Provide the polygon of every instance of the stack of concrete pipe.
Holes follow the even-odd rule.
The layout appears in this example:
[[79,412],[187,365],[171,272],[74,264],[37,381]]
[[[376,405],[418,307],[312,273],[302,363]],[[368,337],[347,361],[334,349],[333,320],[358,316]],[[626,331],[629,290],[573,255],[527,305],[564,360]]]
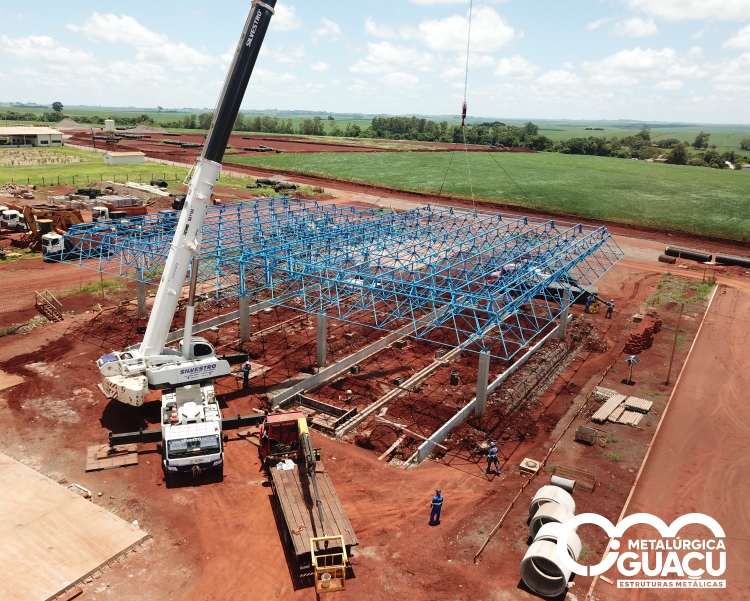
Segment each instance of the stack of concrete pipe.
[[[532,500],[529,509],[529,531],[533,541],[521,563],[520,569],[523,582],[535,593],[543,596],[552,597],[565,593],[571,573],[560,561],[557,548],[558,535],[562,525],[574,517],[576,505],[570,493],[559,486],[547,485],[539,489]],[[568,540],[568,553],[576,562],[579,557],[583,546],[575,531]]]

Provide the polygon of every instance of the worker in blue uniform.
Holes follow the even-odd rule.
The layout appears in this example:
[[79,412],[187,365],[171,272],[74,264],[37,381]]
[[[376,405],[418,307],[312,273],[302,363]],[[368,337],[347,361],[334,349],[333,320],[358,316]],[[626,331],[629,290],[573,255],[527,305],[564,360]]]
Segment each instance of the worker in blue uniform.
[[500,474],[500,468],[498,456],[498,447],[494,441],[490,443],[490,447],[487,454],[487,473],[491,473],[493,466],[494,466],[498,475]]
[[441,493],[441,489],[438,488],[434,497],[432,498],[431,505],[430,525],[438,525],[440,522],[440,516],[444,499]]

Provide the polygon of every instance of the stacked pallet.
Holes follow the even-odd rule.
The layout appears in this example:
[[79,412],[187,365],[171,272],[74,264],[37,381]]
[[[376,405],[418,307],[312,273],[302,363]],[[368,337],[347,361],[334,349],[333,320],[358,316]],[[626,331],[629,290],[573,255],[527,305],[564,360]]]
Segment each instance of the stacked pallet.
[[627,343],[624,348],[624,352],[631,355],[639,354],[642,351],[651,347],[653,343],[654,335],[661,330],[662,322],[659,318],[648,317],[642,321],[637,329],[631,334]]
[[598,423],[603,423],[607,421],[609,417],[626,399],[626,395],[615,394],[600,407],[593,415],[591,419]]

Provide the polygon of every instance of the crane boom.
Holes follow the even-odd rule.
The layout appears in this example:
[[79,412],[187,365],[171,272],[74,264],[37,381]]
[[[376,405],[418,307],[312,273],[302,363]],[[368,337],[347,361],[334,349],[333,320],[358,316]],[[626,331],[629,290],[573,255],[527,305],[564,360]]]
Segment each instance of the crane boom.
[[238,45],[211,124],[202,153],[197,162],[186,199],[165,266],[162,277],[140,351],[144,357],[160,354],[164,348],[182,288],[193,256],[197,254],[201,240],[201,230],[214,185],[221,170],[221,164],[229,138],[272,15],[277,0],[262,2],[254,1]]
[[[220,173],[224,152],[275,8],[277,0],[252,0],[252,5],[220,96],[202,153],[196,162],[183,208],[169,251],[143,340],[138,348],[106,355],[99,359],[98,364],[102,377],[102,384],[109,395],[128,404],[141,405],[148,388],[172,388],[204,381],[231,373],[228,362],[217,358],[213,348],[207,341],[186,335],[182,342],[182,351],[165,348],[167,337],[190,266],[199,253],[202,227],[213,189]],[[186,323],[185,332],[190,332],[192,323]],[[185,321],[192,320],[192,311],[189,311]]]

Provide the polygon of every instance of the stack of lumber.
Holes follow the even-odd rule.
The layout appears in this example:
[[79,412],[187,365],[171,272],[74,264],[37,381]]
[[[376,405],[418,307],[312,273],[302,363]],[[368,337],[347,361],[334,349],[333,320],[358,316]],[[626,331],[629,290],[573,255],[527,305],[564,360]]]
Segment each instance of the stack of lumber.
[[606,387],[597,386],[594,390],[592,395],[595,400],[600,401],[605,401],[609,399],[614,395],[618,394],[616,390],[605,388]]
[[653,406],[653,402],[636,397],[627,397],[623,395],[615,393],[595,412],[591,419],[598,423],[603,423],[607,421],[626,425],[637,426],[644,415],[648,413]]
[[636,397],[631,396],[625,401],[624,405],[626,409],[637,412],[641,413],[646,414],[650,411],[653,406],[653,402],[643,399]]
[[642,321],[637,329],[631,334],[627,343],[624,348],[624,352],[631,355],[639,354],[642,351],[651,347],[653,343],[654,335],[661,330],[662,322],[659,318],[648,317]]
[[607,421],[609,417],[626,399],[626,395],[617,394],[609,398],[593,415],[591,420],[599,423],[603,423]]

